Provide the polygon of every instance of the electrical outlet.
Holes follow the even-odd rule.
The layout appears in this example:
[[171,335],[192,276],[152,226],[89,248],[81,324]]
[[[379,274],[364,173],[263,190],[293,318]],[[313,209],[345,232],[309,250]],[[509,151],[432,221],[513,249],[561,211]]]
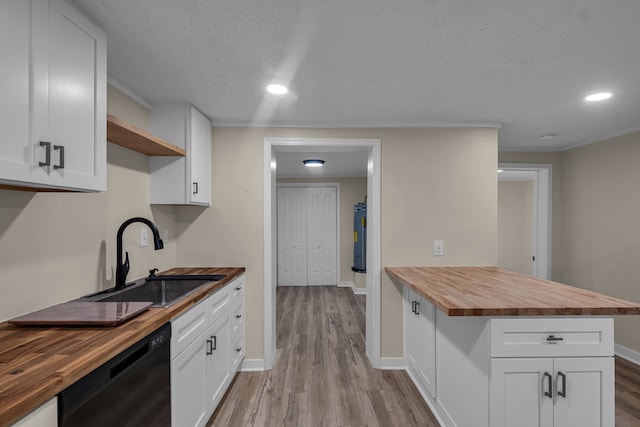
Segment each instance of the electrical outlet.
[[443,256],[444,254],[444,244],[443,240],[434,240],[433,245],[433,252],[434,256]]
[[147,247],[148,245],[148,229],[146,228],[140,228],[140,247]]

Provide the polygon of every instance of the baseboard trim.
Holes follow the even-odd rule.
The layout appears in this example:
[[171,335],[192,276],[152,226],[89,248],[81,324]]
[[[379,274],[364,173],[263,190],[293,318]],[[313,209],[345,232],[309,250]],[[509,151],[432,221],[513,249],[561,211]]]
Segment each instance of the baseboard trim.
[[384,370],[404,370],[406,367],[406,359],[403,357],[380,357],[380,365],[379,369]]
[[354,283],[355,282],[347,281],[342,281],[344,282],[339,282],[337,286],[340,287],[347,287],[351,288],[354,294],[359,295],[366,295],[366,288],[357,288]]
[[431,411],[436,420],[440,426],[454,425],[456,424],[446,424],[443,419],[439,411],[439,406],[433,399],[413,374],[413,372],[408,368],[405,369],[406,372]]
[[633,350],[627,348],[618,344],[615,344],[614,349],[615,355],[625,359],[635,364],[640,365],[640,353]]
[[239,370],[242,372],[246,372],[265,371],[265,363],[264,359],[244,359]]

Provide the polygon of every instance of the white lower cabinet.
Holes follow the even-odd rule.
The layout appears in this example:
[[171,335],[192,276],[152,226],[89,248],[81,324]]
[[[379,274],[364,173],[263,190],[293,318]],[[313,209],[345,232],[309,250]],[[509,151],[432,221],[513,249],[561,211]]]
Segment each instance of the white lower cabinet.
[[406,336],[406,356],[409,367],[412,373],[422,384],[432,397],[436,397],[435,366],[435,307],[412,290],[412,289],[405,287],[405,299],[406,303],[405,312],[405,319],[407,331]]
[[613,426],[614,415],[614,403],[612,398],[614,391],[614,361],[612,357],[549,358],[492,359],[491,364],[490,414],[492,427],[507,427],[511,426],[526,427],[590,427]]
[[16,422],[12,427],[46,427],[57,426],[58,412],[57,397],[54,397],[42,405],[37,409],[28,415]]
[[180,316],[172,320],[171,377],[171,394],[172,426],[185,427],[196,427],[205,425],[215,410],[231,382],[241,363],[244,352],[240,353],[236,350],[237,336],[244,337],[244,322],[239,322],[244,314],[244,275],[235,279]]
[[229,316],[221,316],[206,332],[207,349],[206,370],[206,375],[208,379],[207,390],[207,407],[215,409],[225,392],[229,377],[232,375],[231,371],[230,358],[231,354],[230,347],[230,320]]
[[411,287],[404,285],[404,332],[406,368],[415,384],[441,425],[447,427],[615,427],[614,325],[611,316],[451,316],[436,307]]

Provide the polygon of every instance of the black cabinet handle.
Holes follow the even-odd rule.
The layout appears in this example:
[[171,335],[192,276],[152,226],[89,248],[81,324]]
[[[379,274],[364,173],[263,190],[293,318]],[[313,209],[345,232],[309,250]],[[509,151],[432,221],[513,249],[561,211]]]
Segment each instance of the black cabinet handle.
[[415,313],[415,309],[416,311],[415,307],[416,301],[412,301],[412,313]]
[[242,287],[235,287],[235,290],[238,291],[242,290]]
[[198,194],[198,182],[193,182],[193,190],[194,188],[193,195]]
[[216,336],[211,336],[212,342],[212,351],[215,350],[217,350],[217,340]]
[[550,398],[552,398],[553,397],[552,392],[552,375],[545,371],[544,376],[548,381],[547,386],[548,384],[548,390],[544,392],[544,395]]
[[566,375],[560,371],[558,371],[558,377],[561,377],[562,391],[558,390],[557,393],[560,396],[564,398],[566,398]]
[[53,145],[53,149],[59,151],[60,155],[59,161],[58,165],[54,165],[54,169],[64,169],[65,165],[64,158],[64,146],[60,145]]
[[562,337],[556,337],[553,335],[549,335],[546,339],[547,342],[551,344],[555,344],[560,341],[564,341]]
[[212,344],[213,344],[211,340],[206,340],[207,344],[207,348],[206,353],[207,355],[211,355],[213,353],[213,349]]
[[242,316],[243,315],[240,314],[236,315],[236,318],[240,319]]
[[417,300],[415,303],[415,312],[413,312],[417,315],[420,315],[419,308],[420,304]]
[[49,142],[44,141],[40,141],[39,145],[45,148],[45,161],[43,162],[39,162],[39,166],[50,166],[51,162],[51,143]]
[[238,352],[241,352],[242,348],[243,347],[240,347],[236,348],[237,353]]

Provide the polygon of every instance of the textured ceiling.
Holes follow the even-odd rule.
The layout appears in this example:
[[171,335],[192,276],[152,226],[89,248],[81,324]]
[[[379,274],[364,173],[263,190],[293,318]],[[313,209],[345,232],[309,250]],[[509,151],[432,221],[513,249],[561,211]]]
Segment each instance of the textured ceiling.
[[[471,1],[411,0],[73,0],[108,33],[108,75],[152,103],[171,101],[190,102],[212,119],[214,125],[255,125],[327,127],[500,125],[499,144],[502,150],[557,150],[588,143],[640,129],[640,1],[636,0],[477,0]],[[586,105],[581,99],[588,93],[605,89],[616,92],[614,98],[597,105]],[[283,98],[265,95],[264,87],[274,79],[287,84],[292,91]],[[557,138],[542,143],[537,136],[556,132]]]

